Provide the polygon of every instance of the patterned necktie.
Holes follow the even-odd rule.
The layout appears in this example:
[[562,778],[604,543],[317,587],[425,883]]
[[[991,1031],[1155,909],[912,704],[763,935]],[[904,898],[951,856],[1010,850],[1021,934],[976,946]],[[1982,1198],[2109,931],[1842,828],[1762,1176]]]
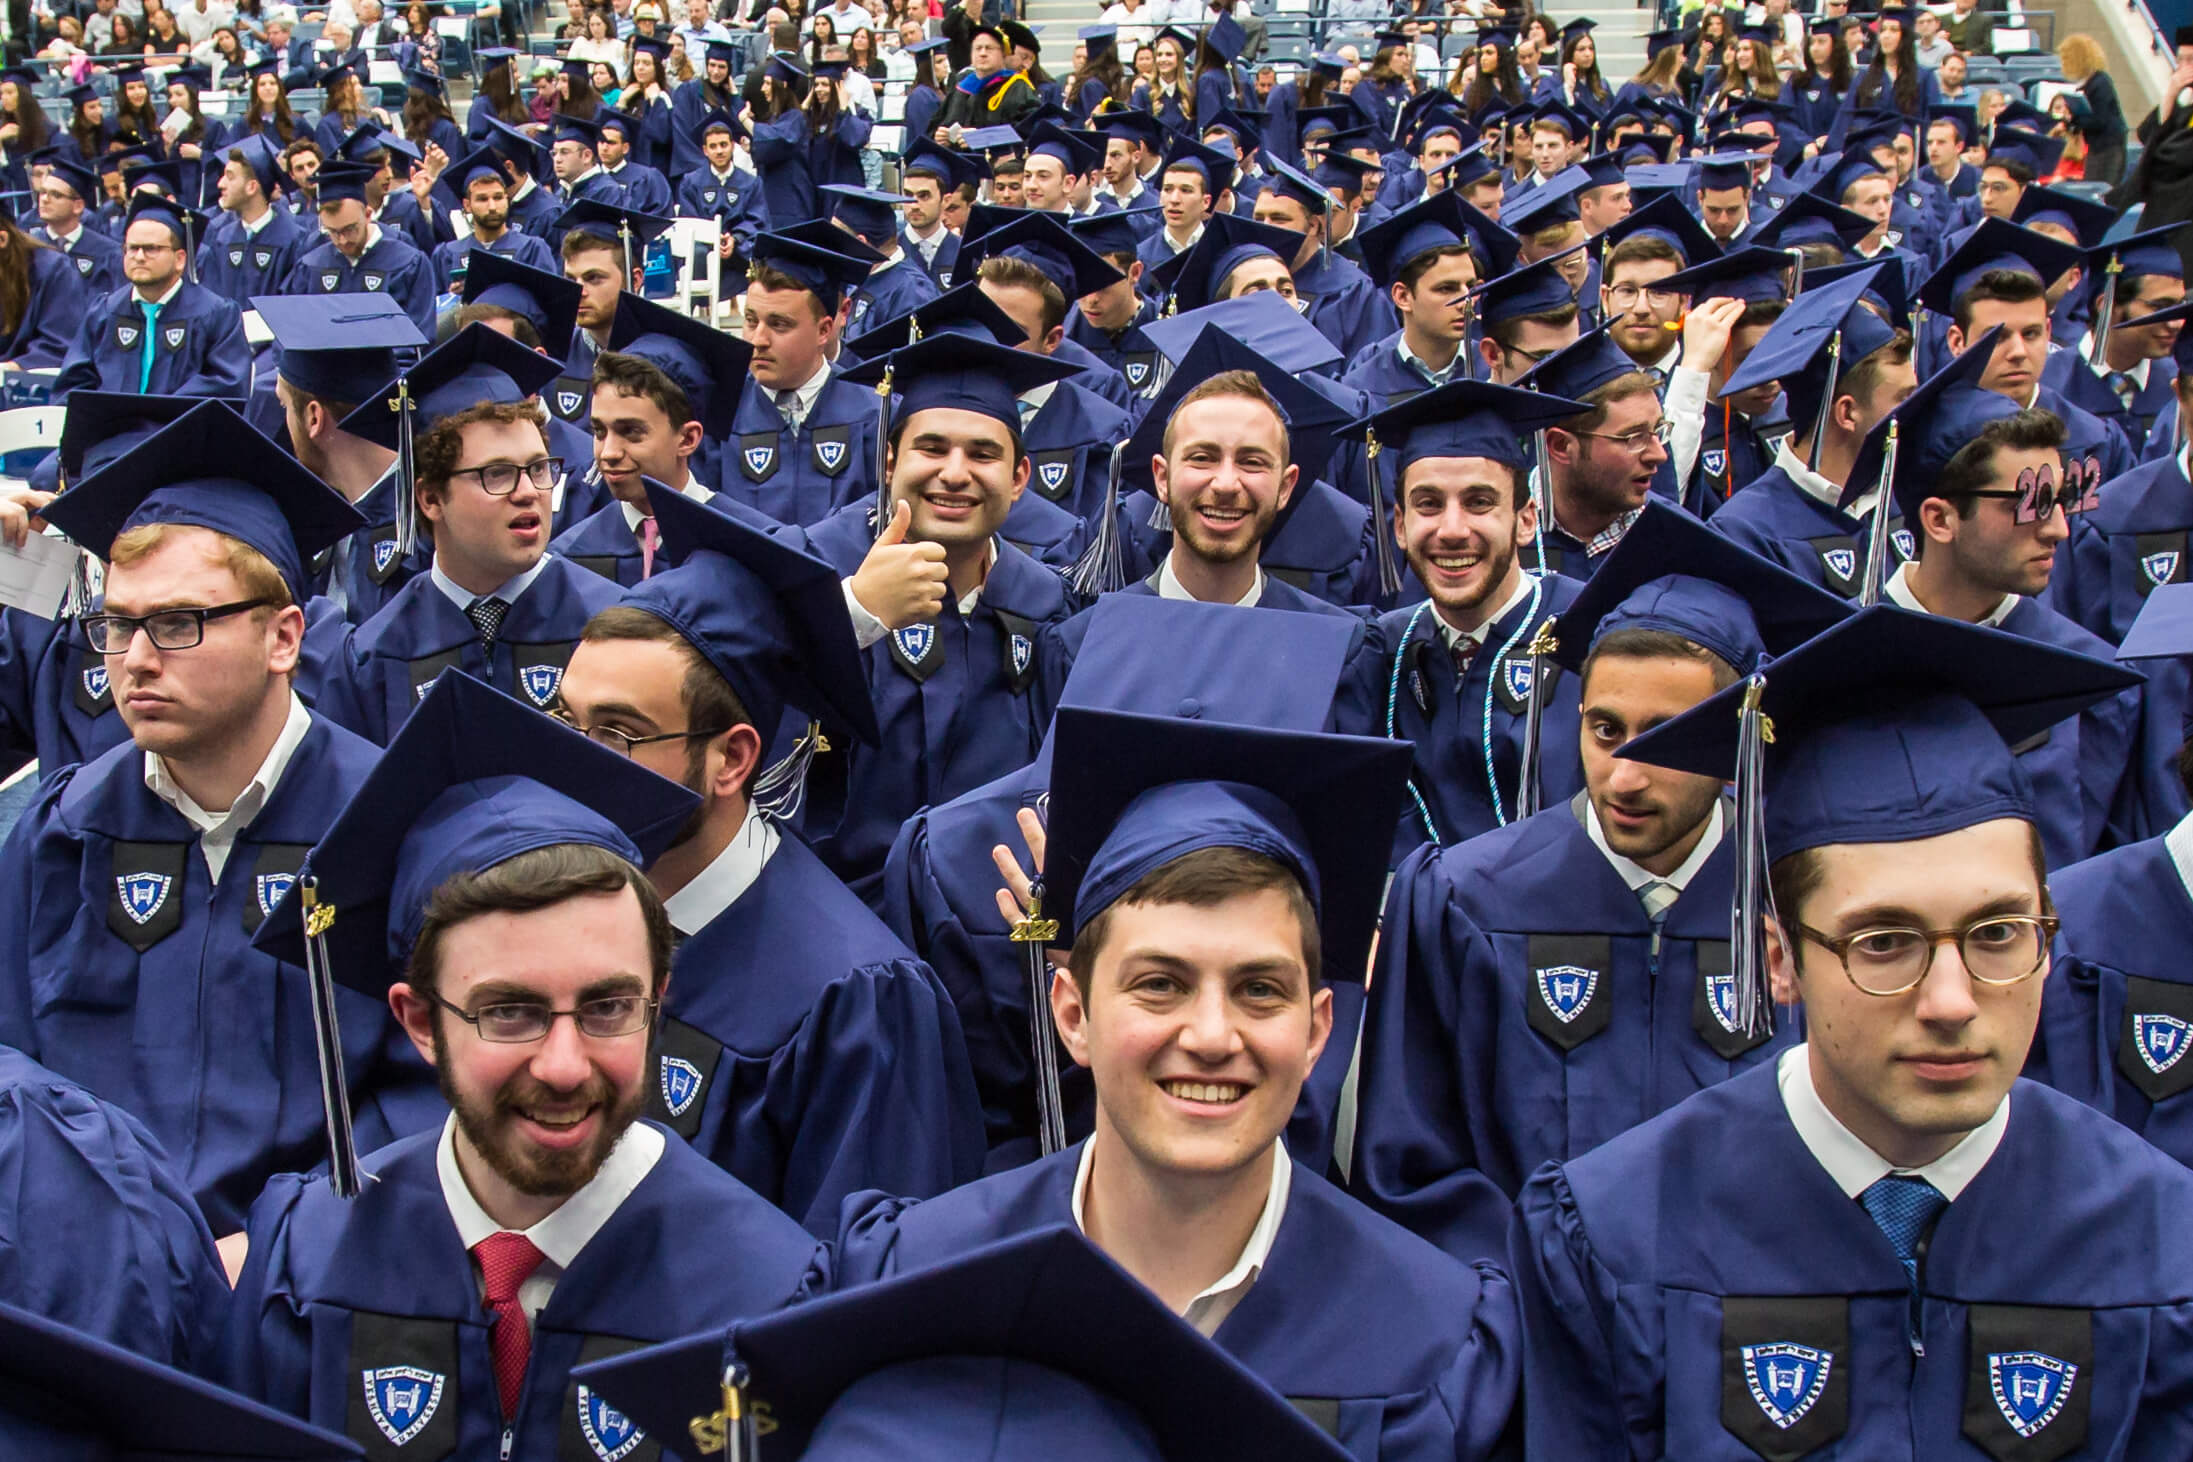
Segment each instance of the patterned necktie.
[[1891,1242],[1911,1284],[1915,1286],[1918,1241],[1949,1200],[1925,1179],[1891,1173],[1874,1182],[1858,1198]]
[[161,305],[157,302],[140,300],[139,305],[145,317],[145,331],[140,350],[140,377],[139,394],[148,394],[150,381],[154,367],[157,336],[157,320]]
[[1637,895],[1650,922],[1657,928],[1664,922],[1668,911],[1681,895],[1681,891],[1670,883],[1654,879],[1638,888]]
[[466,613],[475,625],[484,649],[491,651],[509,605],[498,598],[482,597],[474,600],[467,608]]
[[1024,426],[1039,409],[1037,403],[1023,398],[1016,401],[1017,412],[1020,424]]
[[654,564],[659,545],[659,527],[654,517],[642,518],[639,528],[639,540],[641,545],[643,562],[641,577],[644,581],[651,577]]
[[530,1353],[530,1329],[518,1296],[520,1288],[546,1258],[524,1234],[498,1231],[482,1240],[472,1249],[484,1282],[484,1307],[491,1316],[491,1358],[504,1419],[514,1418]]
[[2138,386],[2129,372],[2111,372],[2109,376],[2109,385],[2121,405],[2129,411],[2138,392]]
[[796,387],[777,391],[775,403],[788,428],[796,434],[801,426],[801,415],[798,402],[799,393]]
[[1450,646],[1450,652],[1458,683],[1466,679],[1471,664],[1480,648],[1480,642],[1473,638],[1465,636],[1454,641]]

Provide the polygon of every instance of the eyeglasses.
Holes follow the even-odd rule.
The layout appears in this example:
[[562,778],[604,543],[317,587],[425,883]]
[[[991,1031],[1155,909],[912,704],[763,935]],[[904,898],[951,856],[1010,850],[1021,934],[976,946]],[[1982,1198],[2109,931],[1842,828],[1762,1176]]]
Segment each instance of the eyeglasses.
[[1611,441],[1626,452],[1639,453],[1645,450],[1649,441],[1666,445],[1672,437],[1673,420],[1663,416],[1656,423],[1619,434],[1573,431],[1574,436]]
[[1626,313],[1635,308],[1641,296],[1653,309],[1672,309],[1679,305],[1683,296],[1680,291],[1630,285],[1605,287],[1603,291],[1610,307],[1618,313]]
[[177,251],[176,246],[169,244],[124,244],[122,252],[126,255],[137,255],[141,256],[156,255]]
[[438,1005],[474,1027],[482,1041],[501,1044],[525,1044],[545,1039],[559,1018],[570,1016],[582,1035],[599,1040],[634,1035],[647,1027],[660,1002],[637,995],[607,996],[581,1002],[575,1009],[560,1010],[535,1001],[495,1003],[469,1012],[435,993],[429,997]]
[[270,603],[267,599],[257,598],[217,606],[162,609],[141,617],[99,613],[82,616],[78,622],[87,646],[98,654],[126,653],[140,628],[147,634],[155,647],[166,652],[196,647],[203,642],[205,624],[210,620],[227,618]]
[[1966,970],[1979,983],[1998,987],[2018,984],[2039,971],[2045,961],[2048,944],[2061,925],[2055,916],[1988,915],[1956,929],[1885,927],[1862,929],[1842,938],[1832,938],[1800,923],[1795,925],[1799,933],[1836,953],[1852,983],[1865,994],[1887,997],[1909,992],[1923,982],[1930,971],[1938,945],[1955,942]]
[[2043,467],[2023,469],[2016,488],[1973,490],[1968,495],[1974,498],[2011,501],[2015,503],[2014,522],[2025,525],[2049,521],[2060,508],[2067,517],[2092,510],[2098,506],[2098,480],[2092,489],[2086,485],[2084,471],[2067,467],[2061,486],[2055,484],[2053,468]]
[[597,744],[629,758],[637,747],[672,741],[709,738],[723,734],[733,728],[697,729],[637,736],[607,725],[584,725],[577,721],[565,707],[560,706],[549,712],[553,717]]
[[506,463],[492,463],[479,467],[453,469],[449,475],[451,481],[467,477],[474,479],[486,494],[499,497],[511,495],[517,488],[521,475],[536,489],[547,490],[562,474],[564,463],[562,458],[550,456],[524,464]]
[[1519,346],[1508,346],[1504,345],[1500,347],[1503,354],[1519,357],[1535,365],[1559,351],[1563,347],[1550,347],[1546,349],[1533,351]]

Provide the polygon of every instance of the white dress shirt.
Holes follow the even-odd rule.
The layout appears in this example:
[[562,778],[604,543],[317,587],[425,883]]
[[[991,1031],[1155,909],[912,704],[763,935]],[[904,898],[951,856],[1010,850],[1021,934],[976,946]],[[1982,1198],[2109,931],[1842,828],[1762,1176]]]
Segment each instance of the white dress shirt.
[[1587,798],[1582,821],[1591,840],[1633,893],[1653,883],[1665,884],[1681,894],[1722,841],[1725,829],[1724,804],[1718,800],[1714,805],[1705,831],[1693,851],[1676,869],[1665,875],[1657,874],[1612,849],[1608,843],[1595,806]]
[[[716,494],[689,476],[687,481],[679,490],[682,495],[697,503],[707,503]],[[629,529],[637,539],[641,523],[647,517],[636,506],[619,500],[619,506]]]
[[779,835],[769,819],[750,809],[740,828],[723,850],[683,888],[663,901],[672,926],[683,936],[695,936],[746,892],[758,878],[779,845]]
[[[859,646],[864,650],[881,641],[890,631],[880,620],[863,606],[854,595],[851,576],[847,576],[841,582],[844,597]],[[996,561],[996,543],[994,539],[988,547],[988,555],[980,582],[956,602],[956,608],[963,619],[972,614],[979,601],[987,574]]]
[[1785,1050],[1778,1060],[1777,1081],[1785,1109],[1805,1146],[1847,1196],[1856,1199],[1882,1177],[1893,1173],[1925,1180],[1953,1203],[1985,1165],[1998,1146],[2007,1127],[2010,1096],[2007,1092],[1992,1115],[1936,1160],[1918,1168],[1900,1169],[1871,1149],[1824,1105],[1814,1085],[1806,1043]]
[[[1172,556],[1169,552],[1158,568],[1155,589],[1160,598],[1179,601],[1194,601],[1194,596],[1182,586],[1173,569]],[[1266,579],[1258,566],[1251,589],[1235,603],[1239,606],[1252,607],[1260,602]]]
[[148,790],[175,809],[198,832],[200,847],[213,881],[218,884],[237,836],[251,823],[270,799],[283,774],[312,725],[311,714],[293,691],[286,721],[257,772],[228,808],[216,811],[203,808],[170,776],[160,755],[146,751],[143,777]]
[[1518,575],[1517,586],[1495,612],[1487,616],[1476,629],[1467,631],[1456,628],[1442,617],[1434,605],[1433,617],[1447,646],[1452,650],[1466,639],[1482,650],[1493,625],[1523,603],[1534,587],[1536,580],[1532,574],[1526,572]]
[[[1909,584],[1909,575],[1914,565],[1906,561],[1888,576],[1883,585],[1884,597],[1898,606],[1919,613],[1932,614],[1918,599]],[[2017,605],[2021,596],[2014,593],[2005,593],[1997,604],[1979,623],[1991,628],[1998,628]]]
[[476,598],[499,598],[508,606],[514,604],[545,569],[550,556],[545,553],[532,567],[506,581],[484,595],[476,595],[459,585],[444,572],[437,556],[430,569],[430,577],[437,588],[462,611],[467,611]]

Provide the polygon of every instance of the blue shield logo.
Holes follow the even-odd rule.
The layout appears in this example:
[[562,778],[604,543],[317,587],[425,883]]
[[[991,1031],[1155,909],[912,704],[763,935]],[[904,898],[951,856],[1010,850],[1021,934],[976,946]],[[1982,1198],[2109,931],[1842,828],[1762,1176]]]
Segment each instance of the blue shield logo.
[[774,445],[747,448],[744,454],[746,465],[757,476],[769,476],[773,470],[776,453]]
[[376,541],[372,546],[372,563],[375,572],[386,572],[396,556],[398,544],[394,538]]
[[[95,261],[88,257],[78,257],[75,261],[81,275],[89,277],[95,266]],[[241,250],[237,250],[231,262],[240,262]]]
[[1714,1019],[1732,1036],[1740,1031],[1736,1013],[1736,980],[1732,973],[1708,974],[1705,984],[1707,1002]]
[[1701,455],[1701,464],[1708,475],[1718,476],[1723,473],[1726,465],[1726,449],[1704,450]]
[[527,695],[537,706],[546,707],[554,697],[560,684],[561,668],[550,665],[534,665],[521,668],[520,682]]
[[948,291],[952,286],[953,271],[945,270],[939,272],[937,276],[937,283],[940,291]]
[[1028,637],[1016,633],[1011,636],[1009,648],[1014,674],[1019,675],[1025,674],[1032,658],[1032,643]]
[[2133,1016],[2134,1045],[2142,1062],[2157,1075],[2165,1073],[2181,1061],[2193,1039],[2193,1027],[2183,1020],[2169,1015],[2140,1013]]
[[134,348],[140,335],[140,327],[132,325],[118,327],[117,338],[121,346],[126,349]]
[[1124,372],[1129,385],[1139,390],[1148,378],[1150,366],[1147,361],[1130,361],[1125,363]]
[[103,698],[107,695],[110,685],[109,671],[102,665],[87,668],[83,673],[83,684],[89,696],[95,700]]
[[1785,1430],[1795,1425],[1814,1407],[1824,1393],[1833,1363],[1833,1353],[1789,1342],[1742,1346],[1745,1381],[1755,1402],[1776,1427]]
[[819,440],[815,444],[817,455],[825,469],[834,471],[844,459],[847,444],[841,441]]
[[582,391],[575,389],[560,389],[557,393],[558,414],[568,417],[577,414],[582,404],[583,396]]
[[1050,492],[1057,492],[1066,480],[1070,464],[1063,462],[1049,462],[1041,465],[1038,470],[1043,485]]
[[172,876],[147,871],[120,875],[116,880],[124,910],[131,919],[140,926],[147,924],[160,910],[172,888]]
[[268,249],[254,249],[253,254],[254,261],[257,268],[264,270],[270,266],[273,256],[272,251]]
[[1900,557],[1907,560],[1915,558],[1915,537],[1909,529],[1893,529],[1890,533],[1890,540]]
[[1535,976],[1541,996],[1548,1009],[1564,1024],[1573,1022],[1589,1004],[1595,991],[1599,975],[1597,971],[1575,965],[1561,965],[1536,970]]
[[445,1376],[413,1366],[396,1366],[363,1371],[366,1405],[373,1421],[392,1444],[401,1447],[416,1437],[431,1421],[445,1390]]
[[703,190],[703,199],[706,204],[713,205],[717,199],[719,190],[713,189]]
[[579,1423],[585,1440],[601,1462],[620,1462],[645,1439],[645,1433],[628,1418],[582,1384],[576,1388]]
[[683,1116],[701,1093],[704,1078],[696,1065],[681,1058],[665,1056],[661,1058],[660,1083],[665,1106],[673,1117]]
[[258,874],[255,883],[255,890],[258,906],[263,917],[271,917],[275,907],[297,882],[297,874],[289,872]]
[[170,349],[180,348],[186,336],[187,327],[180,326],[166,327],[163,331],[163,338]]
[[1534,684],[1534,673],[1531,661],[1526,658],[1503,661],[1501,668],[1506,690],[1511,698],[1518,701],[1526,700],[1531,696]]
[[2046,1427],[2060,1414],[2072,1391],[2078,1370],[2076,1365],[2039,1352],[1990,1353],[1987,1363],[1992,1395],[2002,1416],[2021,1438],[2031,1438]]
[[322,292],[329,293],[337,292],[341,277],[339,272],[330,270],[322,270],[317,277]]
[[375,272],[367,272],[361,275],[361,281],[365,289],[369,292],[377,292],[383,289],[385,281],[385,276]]
[[2141,560],[2141,568],[2151,584],[2158,586],[2171,582],[2178,568],[2180,557],[2179,551],[2172,550],[2145,555]]
[[1855,575],[1857,566],[1855,551],[1851,549],[1829,549],[1823,555],[1823,560],[1832,573],[1842,580],[1851,580]]
[[868,312],[873,300],[864,295],[855,304],[851,316],[851,323],[856,324],[860,323]]
[[909,663],[917,665],[921,663],[937,642],[935,626],[928,624],[919,624],[895,631],[894,636],[900,650]]

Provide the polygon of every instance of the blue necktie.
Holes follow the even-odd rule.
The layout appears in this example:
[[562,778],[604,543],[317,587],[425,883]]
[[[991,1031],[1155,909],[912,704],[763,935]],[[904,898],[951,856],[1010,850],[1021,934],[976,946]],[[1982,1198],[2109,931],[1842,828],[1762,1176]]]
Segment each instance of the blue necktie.
[[140,351],[140,375],[139,394],[149,394],[149,382],[154,369],[157,331],[157,319],[161,305],[155,302],[139,300],[139,304],[146,318],[145,332]]
[[1858,1198],[1891,1242],[1911,1284],[1916,1286],[1918,1241],[1949,1200],[1925,1179],[1891,1173],[1874,1182]]

